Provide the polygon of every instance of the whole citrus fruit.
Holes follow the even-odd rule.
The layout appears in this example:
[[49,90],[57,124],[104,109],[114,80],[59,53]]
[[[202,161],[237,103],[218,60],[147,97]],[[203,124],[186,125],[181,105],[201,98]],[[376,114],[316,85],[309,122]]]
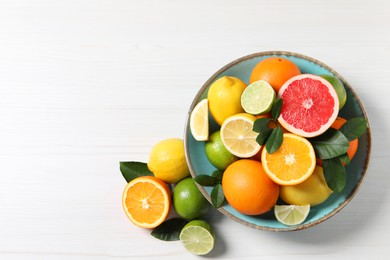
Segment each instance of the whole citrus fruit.
[[332,84],[332,85],[335,89],[339,99],[339,111],[345,105],[347,98],[347,94],[344,86],[342,82],[336,77],[329,75],[321,75],[321,77],[322,77]]
[[301,183],[296,185],[290,186],[281,186],[280,191],[280,196],[283,201],[289,204],[296,205],[305,205],[309,204],[312,206],[318,205],[325,201],[333,192],[328,186],[325,179],[323,172],[323,168],[317,165],[312,175],[308,179]]
[[226,169],[230,164],[238,159],[238,158],[227,150],[223,143],[221,137],[220,132],[219,130],[211,134],[208,142],[206,142],[205,147],[205,152],[207,157],[211,164],[215,166],[217,169],[222,170]]
[[226,118],[238,113],[245,112],[241,106],[241,96],[247,85],[240,79],[235,77],[223,76],[215,81],[210,87],[208,91],[209,110],[215,121],[220,125],[221,125]]
[[175,187],[173,191],[173,202],[176,213],[180,216],[188,220],[191,220],[199,217],[207,212],[210,208],[210,204],[205,198],[199,190],[195,182],[192,178],[187,178],[180,181]]
[[223,175],[222,184],[223,191],[226,199],[231,206],[238,211],[244,214],[251,215],[258,215],[269,211],[275,205],[279,195],[279,186],[270,179],[263,169],[262,164],[258,161],[247,159],[241,159],[228,166]]
[[277,57],[271,57],[263,60],[258,63],[254,68],[251,73],[250,78],[250,83],[260,80],[264,80],[268,82],[274,89],[277,92],[287,80],[294,76],[301,74],[299,67],[294,63],[288,59]]
[[176,183],[182,179],[188,177],[190,174],[186,160],[185,155],[184,147],[184,143],[182,139],[178,138],[171,138],[159,142],[151,149],[149,160],[147,165],[151,172],[153,172],[154,176],[168,183]]

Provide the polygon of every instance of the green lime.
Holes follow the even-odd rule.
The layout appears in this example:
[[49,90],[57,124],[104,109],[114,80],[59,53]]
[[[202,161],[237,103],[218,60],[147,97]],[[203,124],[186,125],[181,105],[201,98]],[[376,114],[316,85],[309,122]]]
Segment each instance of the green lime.
[[334,88],[335,89],[339,99],[339,109],[340,109],[345,105],[347,97],[347,94],[344,86],[342,82],[336,77],[329,75],[319,75],[323,78],[329,82]]
[[221,138],[220,132],[219,130],[210,135],[209,140],[205,145],[205,152],[207,157],[211,164],[215,166],[217,169],[222,170],[226,169],[229,165],[238,159],[238,157],[237,157],[228,151],[224,145]]
[[180,234],[180,239],[187,250],[192,253],[198,255],[204,255],[210,252],[213,248],[215,239],[214,232],[211,227],[206,221],[202,220],[193,220],[184,226]]
[[275,205],[274,208],[274,213],[276,218],[280,223],[291,226],[294,225],[302,224],[307,217],[310,211],[310,205]]
[[247,86],[247,87],[244,91],[241,96],[241,104],[243,108],[247,113],[255,115],[266,113],[270,111],[273,103],[274,103],[276,96],[275,92],[271,85],[267,82],[263,80],[259,80]]
[[192,178],[187,178],[180,181],[175,187],[173,191],[173,202],[176,213],[180,216],[188,220],[191,220],[199,217],[207,212],[210,208],[210,204],[205,198],[199,190],[195,182]]

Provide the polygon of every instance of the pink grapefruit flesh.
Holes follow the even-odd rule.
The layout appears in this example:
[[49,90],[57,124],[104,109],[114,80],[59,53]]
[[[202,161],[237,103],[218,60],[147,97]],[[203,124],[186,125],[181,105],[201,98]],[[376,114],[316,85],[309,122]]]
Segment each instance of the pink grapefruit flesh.
[[283,104],[280,116],[278,120],[282,126],[292,133],[308,138],[317,136],[325,132],[335,120],[339,111],[339,100],[336,92],[334,88],[329,82],[318,76],[310,74],[302,74],[293,77],[286,82],[284,84],[279,91],[278,95],[283,100]]

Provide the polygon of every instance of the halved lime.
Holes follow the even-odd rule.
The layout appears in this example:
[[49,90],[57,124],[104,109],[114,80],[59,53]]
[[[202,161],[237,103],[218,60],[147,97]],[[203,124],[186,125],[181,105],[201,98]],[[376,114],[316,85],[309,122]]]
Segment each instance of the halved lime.
[[274,103],[276,96],[275,92],[271,85],[267,82],[263,80],[258,81],[254,82],[248,86],[244,91],[241,96],[241,105],[245,111],[250,114],[256,115],[266,113],[270,111],[273,103]]
[[274,209],[274,213],[276,217],[276,219],[281,223],[290,226],[297,225],[303,223],[304,221],[307,217],[310,211],[310,205],[275,205]]
[[180,239],[187,250],[191,253],[198,255],[204,255],[208,253],[213,249],[214,245],[214,233],[210,225],[206,221],[202,220],[193,220],[184,226],[180,234]]

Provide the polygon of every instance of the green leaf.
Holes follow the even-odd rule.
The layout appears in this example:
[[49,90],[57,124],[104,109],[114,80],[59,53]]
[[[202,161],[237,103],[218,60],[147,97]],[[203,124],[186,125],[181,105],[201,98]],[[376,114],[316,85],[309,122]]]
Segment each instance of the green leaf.
[[278,126],[277,127],[273,129],[269,137],[266,142],[266,146],[267,152],[271,154],[278,150],[281,145],[283,141],[283,133],[282,129]]
[[266,128],[267,129],[269,122],[273,119],[269,118],[259,118],[255,120],[253,127],[253,131],[259,133],[263,132]]
[[220,184],[222,181],[222,179],[224,171],[222,170],[218,170],[214,171],[211,175],[213,178],[214,176],[215,182],[216,184]]
[[180,240],[180,233],[182,229],[188,222],[188,221],[182,218],[174,218],[167,220],[154,229],[151,233],[151,235],[158,239],[166,241],[175,241]]
[[256,136],[256,141],[260,146],[261,144],[261,146],[265,144],[272,131],[272,129],[268,128],[265,129],[259,133],[257,137]]
[[346,153],[344,154],[343,154],[337,157],[338,158],[342,161],[341,162],[345,164],[345,165],[349,165],[350,161],[350,158],[348,154]]
[[340,160],[337,158],[332,158],[334,159],[329,159],[323,160],[323,165],[324,175],[328,185],[330,189],[331,189],[336,192],[342,192],[346,185],[346,171]]
[[310,139],[316,153],[317,157],[323,159],[327,159],[334,158],[343,154],[346,153],[349,147],[349,142],[347,138],[339,131],[332,128],[329,128],[325,133],[317,137]]
[[216,182],[215,178],[211,176],[207,175],[197,175],[194,179],[197,183],[203,186],[213,186]]
[[280,114],[283,104],[283,100],[280,98],[278,98],[274,103],[272,106],[271,110],[271,114],[273,118],[273,119],[277,120],[279,118]]
[[367,126],[367,122],[368,121],[363,118],[351,118],[353,119],[349,119],[345,124],[344,122],[343,126],[338,130],[343,133],[348,140],[351,141],[358,138],[366,132]]
[[211,200],[214,207],[217,208],[221,207],[225,200],[224,194],[223,191],[222,186],[221,184],[217,184],[213,189],[210,195],[211,196]]
[[148,168],[146,163],[140,162],[130,161],[132,162],[120,162],[120,170],[123,176],[127,182],[129,182],[134,179],[141,176],[153,176],[153,174]]

